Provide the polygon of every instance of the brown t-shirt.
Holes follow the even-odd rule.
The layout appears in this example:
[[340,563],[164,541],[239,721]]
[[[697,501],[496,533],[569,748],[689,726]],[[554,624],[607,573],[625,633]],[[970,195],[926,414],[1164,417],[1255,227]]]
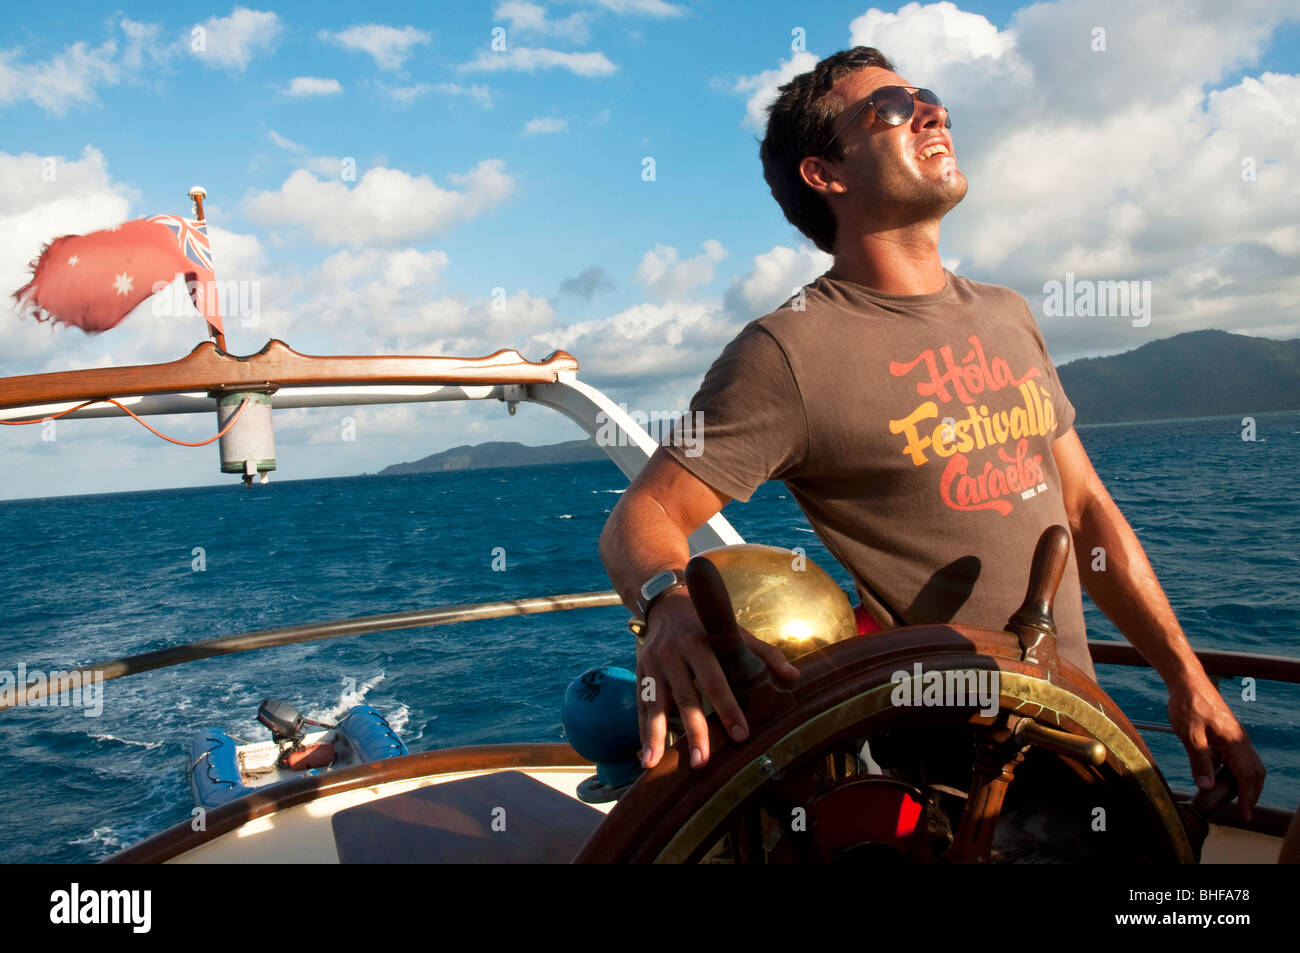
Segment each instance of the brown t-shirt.
[[[1076,414],[1062,389],[1041,334],[1024,300],[1015,291],[946,273],[947,285],[935,295],[885,295],[831,273],[818,278],[774,312],[747,325],[712,364],[681,426],[694,426],[665,447],[685,468],[712,487],[743,503],[766,479],[782,479],[828,550],[851,572],[865,608],[887,625],[955,622],[1000,630],[1024,598],[1032,555],[1041,532],[1051,523],[1069,527],[1051,443],[1071,428]],[[1094,674],[1086,644],[1079,577],[1072,551],[1055,603],[1060,653],[1084,672]]]

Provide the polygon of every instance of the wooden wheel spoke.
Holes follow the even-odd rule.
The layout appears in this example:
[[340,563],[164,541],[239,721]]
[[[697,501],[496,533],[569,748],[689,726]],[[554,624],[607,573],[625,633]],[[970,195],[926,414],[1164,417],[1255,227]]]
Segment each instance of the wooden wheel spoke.
[[977,740],[975,760],[973,765],[971,786],[953,844],[946,857],[950,863],[992,863],[993,839],[1006,795],[1017,768],[1023,761],[1027,746],[1004,727],[990,735],[986,732]]

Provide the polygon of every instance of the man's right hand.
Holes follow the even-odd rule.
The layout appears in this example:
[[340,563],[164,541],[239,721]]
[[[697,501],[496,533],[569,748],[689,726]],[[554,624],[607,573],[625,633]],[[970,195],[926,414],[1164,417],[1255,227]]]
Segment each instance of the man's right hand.
[[[679,711],[688,740],[691,768],[707,765],[710,755],[707,724],[701,701],[701,690],[718,714],[729,735],[738,743],[748,736],[748,723],[708,642],[708,637],[684,588],[667,593],[654,605],[637,664],[638,711],[643,767],[652,768],[661,760],[666,746],[668,715],[675,708]],[[779,649],[760,640],[741,628],[747,647],[769,666],[775,676],[790,685],[796,682],[800,674]]]

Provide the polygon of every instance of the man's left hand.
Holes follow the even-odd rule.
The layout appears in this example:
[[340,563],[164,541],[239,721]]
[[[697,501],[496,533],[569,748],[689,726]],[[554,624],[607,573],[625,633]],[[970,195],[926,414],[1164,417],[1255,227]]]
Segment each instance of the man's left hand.
[[1171,686],[1168,709],[1171,725],[1186,748],[1198,789],[1212,788],[1217,760],[1221,758],[1227,765],[1236,779],[1238,791],[1238,812],[1243,821],[1249,821],[1252,806],[1257,802],[1263,787],[1266,769],[1242,727],[1211,681],[1204,676],[1178,686]]

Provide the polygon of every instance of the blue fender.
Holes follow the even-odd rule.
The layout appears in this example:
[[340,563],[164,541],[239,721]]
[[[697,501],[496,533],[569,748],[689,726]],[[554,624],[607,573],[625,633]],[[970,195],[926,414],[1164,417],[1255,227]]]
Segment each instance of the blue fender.
[[369,762],[407,754],[408,749],[381,714],[372,706],[363,704],[353,707],[338,724],[337,731],[344,735],[355,751],[360,762]]
[[197,805],[210,808],[216,807],[249,793],[252,789],[243,783],[238,764],[235,740],[222,729],[210,729],[197,735],[192,743],[191,754],[191,785]]

